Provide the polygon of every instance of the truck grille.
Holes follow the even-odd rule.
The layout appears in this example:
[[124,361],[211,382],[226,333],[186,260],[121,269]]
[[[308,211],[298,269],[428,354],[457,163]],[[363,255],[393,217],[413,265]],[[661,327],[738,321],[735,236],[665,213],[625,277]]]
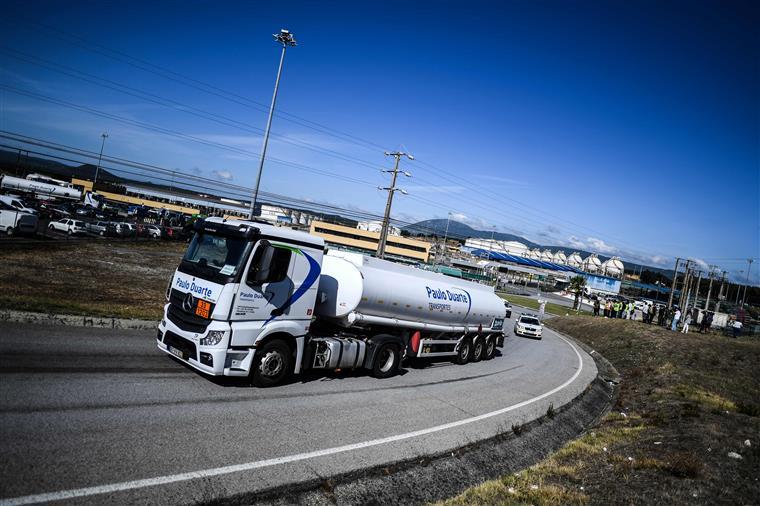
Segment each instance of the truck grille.
[[185,312],[173,304],[170,304],[168,311],[168,316],[169,320],[182,330],[187,332],[200,333],[204,333],[210,321],[194,315]]
[[194,343],[177,335],[170,331],[167,331],[164,336],[163,342],[166,345],[181,351],[194,360],[197,360],[197,351]]
[[[175,325],[184,331],[196,333],[204,333],[211,320],[199,316],[195,314],[186,312],[182,306],[184,299],[187,294],[173,288],[170,293],[170,303],[168,311],[168,317]],[[215,305],[211,304],[209,314],[213,311]]]

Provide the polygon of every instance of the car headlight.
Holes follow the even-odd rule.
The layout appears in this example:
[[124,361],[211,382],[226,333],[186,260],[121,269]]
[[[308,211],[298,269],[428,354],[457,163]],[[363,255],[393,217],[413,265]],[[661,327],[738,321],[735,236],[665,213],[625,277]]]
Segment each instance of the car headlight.
[[200,339],[200,344],[204,346],[212,346],[216,345],[221,341],[224,336],[225,332],[223,331],[209,331],[205,337]]

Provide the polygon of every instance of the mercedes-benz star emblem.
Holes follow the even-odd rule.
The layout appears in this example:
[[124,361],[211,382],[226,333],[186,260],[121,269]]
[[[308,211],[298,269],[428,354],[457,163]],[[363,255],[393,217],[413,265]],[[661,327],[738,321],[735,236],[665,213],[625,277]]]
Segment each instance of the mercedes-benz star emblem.
[[190,313],[193,311],[194,303],[194,298],[191,293],[187,293],[187,294],[183,301],[182,306],[185,311]]

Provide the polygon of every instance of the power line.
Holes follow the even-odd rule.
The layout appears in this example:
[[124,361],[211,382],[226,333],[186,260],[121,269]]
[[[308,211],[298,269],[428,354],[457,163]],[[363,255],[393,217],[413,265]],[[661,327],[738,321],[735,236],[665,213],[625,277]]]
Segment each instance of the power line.
[[[0,83],[0,87],[11,92],[39,100],[77,110],[83,112],[140,128],[157,132],[166,135],[236,153],[252,157],[257,157],[261,154],[252,151],[182,133],[174,130],[127,118],[41,94]],[[302,164],[276,158],[270,156],[269,160],[275,163],[305,171],[328,176],[357,184],[375,186],[366,181]]]
[[[127,174],[147,178],[149,182],[162,181],[167,182],[171,180],[188,187],[207,192],[219,193],[219,186],[224,187],[224,192],[221,196],[244,198],[250,194],[251,188],[222,182],[174,170],[134,161],[104,156],[103,160],[107,162],[121,164],[137,169],[141,172],[105,165],[101,167],[117,174]],[[359,210],[345,208],[327,204],[285,196],[269,192],[261,192],[262,196],[266,197],[269,202],[280,205],[295,206],[321,213],[333,213],[360,219],[378,220],[382,219],[382,215]],[[99,153],[75,148],[69,148],[53,143],[47,145],[43,142],[32,142],[17,140],[17,142],[26,142],[46,148],[70,153],[87,158],[96,159]],[[26,149],[28,153],[61,161],[84,164],[89,163],[80,159],[60,156],[38,151]],[[416,229],[430,231],[437,234],[437,230],[414,223],[396,219],[391,219],[393,223],[401,227],[415,225]],[[18,147],[0,143],[0,147],[18,149]],[[3,134],[0,137],[12,139],[14,137]],[[162,174],[168,177],[158,177],[157,174]],[[457,236],[463,241],[466,236]],[[196,182],[206,182],[206,186]],[[454,234],[449,236],[457,238]],[[140,180],[133,183],[139,184]]]
[[[226,126],[257,134],[263,134],[264,130],[249,123],[244,122],[162,96],[107,79],[64,65],[52,62],[23,52],[16,49],[0,46],[0,50],[14,58],[92,84],[169,108],[180,112],[198,117]],[[372,162],[303,141],[291,139],[284,135],[275,133],[271,135],[284,143],[296,146],[374,169],[378,166]]]
[[[250,108],[263,112],[268,111],[268,106],[244,96],[194,78],[189,77],[122,52],[88,40],[80,36],[68,33],[57,27],[31,20],[17,17],[15,20],[45,29],[39,32],[35,32],[36,37],[42,34],[54,37],[89,51],[123,63],[169,80]],[[283,119],[317,131],[352,142],[366,149],[379,150],[387,149],[373,142],[293,114],[281,110],[276,114]],[[10,25],[9,18],[4,20]]]

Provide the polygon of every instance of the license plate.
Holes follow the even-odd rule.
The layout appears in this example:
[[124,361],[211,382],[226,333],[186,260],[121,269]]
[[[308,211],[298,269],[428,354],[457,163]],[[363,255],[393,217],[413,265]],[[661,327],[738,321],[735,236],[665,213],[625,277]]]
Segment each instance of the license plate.
[[170,346],[167,346],[168,351],[174,355],[184,360],[186,359],[186,357],[183,351],[177,349]]

